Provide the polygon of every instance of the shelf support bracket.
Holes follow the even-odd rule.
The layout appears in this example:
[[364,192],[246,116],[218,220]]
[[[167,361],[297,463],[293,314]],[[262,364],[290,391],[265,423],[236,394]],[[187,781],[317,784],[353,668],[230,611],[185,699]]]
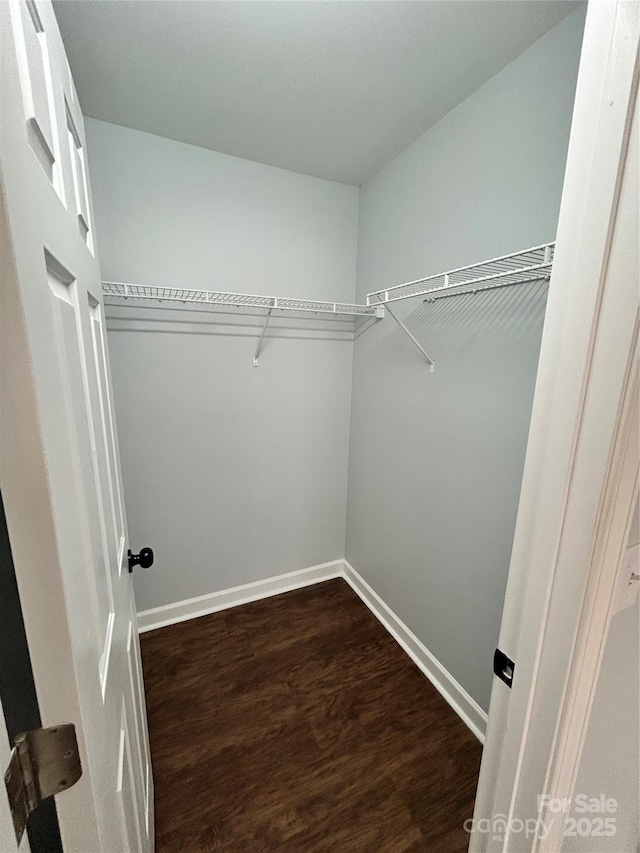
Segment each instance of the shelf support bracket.
[[435,363],[417,339],[402,321],[396,316],[387,303],[385,303],[385,307],[390,315],[409,338],[426,360],[429,365],[430,372],[433,373],[435,368]]
[[270,307],[267,312],[262,330],[257,345],[255,353],[253,360],[253,366],[255,367],[259,366],[259,358],[263,342],[269,321],[272,315],[273,307]]

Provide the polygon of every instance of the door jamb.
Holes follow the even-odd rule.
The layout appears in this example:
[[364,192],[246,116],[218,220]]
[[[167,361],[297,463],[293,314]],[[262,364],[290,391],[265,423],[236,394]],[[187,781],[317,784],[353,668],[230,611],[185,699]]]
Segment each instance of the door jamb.
[[[627,195],[626,253],[618,253],[617,270],[610,268],[638,83],[640,11],[636,3],[623,0],[591,0],[588,10],[562,202],[527,455],[499,646],[518,665],[512,691],[496,679],[493,688],[470,852],[522,850],[523,835],[514,830],[513,821],[539,820],[538,794],[572,795],[602,652],[584,668],[586,644],[596,640],[604,647],[615,580],[603,567],[599,548],[611,533],[622,549],[633,505],[633,483],[637,473],[621,464],[625,440],[630,437],[637,370],[638,280],[637,238],[633,240],[634,214]],[[556,829],[546,838],[528,839],[532,851],[559,851]],[[568,720],[580,729],[580,737],[566,742]],[[630,177],[637,217],[637,172]],[[618,516],[612,526],[612,498],[619,495]],[[589,630],[585,629],[587,616],[599,619]]]

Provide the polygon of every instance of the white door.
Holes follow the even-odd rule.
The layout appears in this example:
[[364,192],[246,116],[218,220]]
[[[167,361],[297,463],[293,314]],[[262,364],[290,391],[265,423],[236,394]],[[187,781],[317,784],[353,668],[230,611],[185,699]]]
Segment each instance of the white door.
[[77,785],[56,797],[63,842],[67,853],[110,853],[153,850],[153,794],[137,628],[127,556],[128,546],[101,291],[101,278],[97,259],[82,116],[50,0],[9,0],[0,4],[2,70],[0,174],[4,205],[1,219],[0,353],[2,402],[0,412],[0,479],[43,725],[73,721],[77,728],[84,773]]

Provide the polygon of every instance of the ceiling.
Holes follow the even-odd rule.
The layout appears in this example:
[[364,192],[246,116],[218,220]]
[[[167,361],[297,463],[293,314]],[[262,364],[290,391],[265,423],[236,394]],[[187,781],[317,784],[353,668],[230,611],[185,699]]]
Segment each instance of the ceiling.
[[59,0],[54,4],[84,115],[313,176],[360,185],[575,8],[577,3],[553,0],[417,0],[269,0]]

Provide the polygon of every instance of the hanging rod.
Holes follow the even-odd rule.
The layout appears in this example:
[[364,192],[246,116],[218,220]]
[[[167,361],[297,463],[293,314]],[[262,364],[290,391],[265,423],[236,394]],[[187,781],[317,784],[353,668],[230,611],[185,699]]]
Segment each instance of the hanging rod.
[[[434,302],[439,299],[468,294],[475,294],[487,290],[492,290],[498,288],[531,283],[550,280],[550,272],[546,272],[529,278],[524,278],[517,280],[495,282],[487,285],[471,287],[464,290],[455,290],[452,292],[445,292],[435,293],[423,299],[423,302],[427,303]],[[386,309],[391,311],[387,304]]]
[[126,299],[130,298],[187,303],[196,303],[202,305],[222,305],[247,308],[251,307],[275,310],[320,313],[332,315],[371,316],[380,318],[384,316],[384,308],[380,306],[283,297],[277,297],[218,291],[144,285],[118,282],[106,281],[101,283],[104,295]]
[[375,291],[367,294],[367,305],[381,305],[406,299],[440,293],[460,293],[462,288],[467,288],[466,292],[470,292],[515,284],[524,284],[550,275],[552,265],[555,243],[552,242],[456,269]]

